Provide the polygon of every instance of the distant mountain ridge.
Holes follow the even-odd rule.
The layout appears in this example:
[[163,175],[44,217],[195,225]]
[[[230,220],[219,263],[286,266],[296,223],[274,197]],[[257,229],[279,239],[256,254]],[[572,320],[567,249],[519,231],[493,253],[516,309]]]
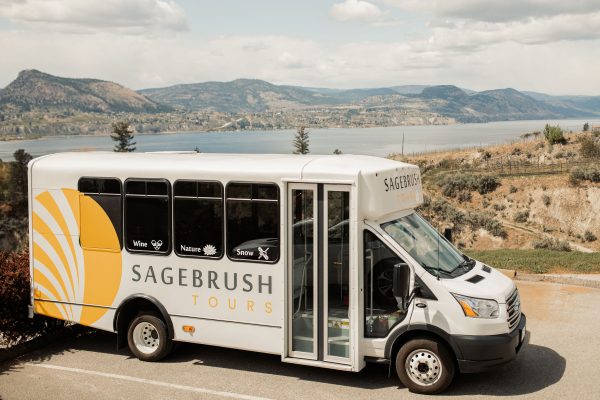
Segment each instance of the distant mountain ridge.
[[235,113],[240,112],[261,112],[273,108],[300,108],[298,107],[341,103],[329,96],[297,87],[275,85],[265,81],[254,79],[239,79],[229,82],[208,82],[192,84],[180,84],[165,88],[147,89],[140,90],[139,93],[157,102],[174,107],[178,107],[188,110],[210,109],[215,111]]
[[161,105],[134,91],[116,83],[94,79],[78,79],[58,77],[35,70],[25,70],[20,72],[17,78],[6,87],[0,90],[0,108],[23,111],[101,112],[99,113],[118,112],[151,113],[159,111],[171,110],[169,106]]
[[141,90],[139,92],[154,101],[185,110],[209,110],[225,112],[263,112],[273,110],[298,109],[313,107],[388,107],[415,109],[425,112],[434,112],[444,116],[452,117],[461,122],[481,122],[503,120],[590,117],[600,116],[600,96],[578,96],[558,97],[546,95],[541,96],[531,96],[511,88],[490,90],[477,92],[452,85],[429,86],[425,85],[413,85],[357,89],[342,89],[314,88],[273,84],[259,80],[239,79],[229,82],[210,82]]
[[398,112],[417,113],[447,117],[460,122],[479,122],[527,119],[552,119],[600,116],[600,96],[553,96],[532,92],[522,92],[509,88],[477,92],[452,85],[409,85],[374,88],[342,89],[315,88],[273,84],[259,79],[239,79],[228,82],[209,82],[185,84],[134,91],[116,83],[93,79],[78,79],[57,77],[35,70],[26,70],[19,73],[18,77],[5,88],[0,90],[0,111],[7,112],[31,111],[48,112],[89,112],[104,113],[127,112],[141,114],[167,111],[190,112],[200,111],[239,114],[293,111],[300,114],[305,109],[342,112],[379,113]]

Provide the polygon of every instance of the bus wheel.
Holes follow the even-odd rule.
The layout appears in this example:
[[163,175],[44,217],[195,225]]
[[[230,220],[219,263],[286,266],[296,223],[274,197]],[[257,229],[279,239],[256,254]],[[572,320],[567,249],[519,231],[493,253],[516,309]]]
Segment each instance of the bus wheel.
[[128,344],[131,351],[137,358],[143,361],[159,361],[168,355],[172,348],[173,343],[169,337],[165,323],[159,318],[153,315],[140,315],[133,319],[128,329]]
[[423,394],[435,394],[444,391],[452,382],[455,372],[455,365],[453,357],[446,347],[446,346],[437,341],[428,339],[414,339],[406,343],[402,346],[397,354],[396,361],[396,371],[402,383],[412,392]]

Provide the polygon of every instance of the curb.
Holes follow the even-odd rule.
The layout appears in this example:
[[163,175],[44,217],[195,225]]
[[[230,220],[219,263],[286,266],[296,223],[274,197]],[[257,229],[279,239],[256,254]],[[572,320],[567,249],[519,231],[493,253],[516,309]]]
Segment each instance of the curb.
[[513,279],[517,280],[535,282],[545,282],[579,286],[600,289],[600,281],[579,278],[568,276],[550,276],[542,274],[519,274]]
[[514,279],[516,279],[517,275],[517,271],[516,270],[502,269],[498,268],[497,270],[499,271],[508,277]]
[[9,348],[0,350],[0,363],[3,363],[21,356],[25,354],[45,347],[61,339],[70,338],[75,336],[80,333],[84,332],[87,328],[79,325],[75,325],[60,329]]

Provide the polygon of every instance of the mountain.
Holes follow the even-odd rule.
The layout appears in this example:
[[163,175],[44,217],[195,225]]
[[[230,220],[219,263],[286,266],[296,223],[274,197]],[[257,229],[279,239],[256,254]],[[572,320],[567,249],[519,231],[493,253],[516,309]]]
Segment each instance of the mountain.
[[[586,117],[600,117],[600,96],[553,96],[532,92],[523,92],[510,88],[477,92],[452,85],[411,85],[354,89],[334,89],[279,85],[256,79],[239,79],[228,82],[208,82],[176,85],[162,88],[144,89],[137,92],[115,83],[93,79],[77,79],[57,77],[35,70],[25,70],[11,83],[0,91],[0,121],[10,120],[14,126],[20,126],[14,116],[23,111],[34,111],[51,114],[91,112],[106,114],[124,112],[141,115],[164,111],[178,111],[177,115],[198,111],[222,113],[223,124],[229,126],[228,118],[242,118],[251,113],[264,114],[246,121],[248,126],[294,126],[298,123],[307,123],[325,126],[372,126],[408,123],[431,123],[436,119],[463,122],[479,122],[526,119],[552,119]],[[194,120],[204,129],[217,129],[221,120],[212,118]],[[172,126],[169,117],[162,118],[164,129],[177,130],[183,122]],[[145,129],[151,130],[159,122],[145,122]],[[8,127],[10,133],[16,129]]]
[[150,113],[169,110],[170,108],[159,104],[143,95],[116,83],[93,79],[75,79],[58,77],[35,70],[24,70],[19,73],[17,78],[6,87],[0,91],[0,109],[20,111],[90,112],[99,112],[103,113],[120,112]]
[[562,118],[592,116],[600,115],[600,101],[594,103],[594,99],[562,98],[535,98],[514,89],[500,89],[477,92],[451,85],[439,85],[435,86],[415,85],[358,89],[332,89],[277,85],[261,80],[239,79],[229,82],[209,82],[193,84],[185,84],[162,88],[141,90],[140,93],[156,102],[184,110],[200,110],[233,113],[249,113],[289,110],[294,109],[340,107],[396,110],[403,109],[437,114],[455,119],[461,122],[483,122],[499,120]]
[[265,81],[253,79],[239,79],[229,82],[210,82],[191,84],[183,84],[162,88],[140,90],[139,93],[159,103],[189,110],[197,110],[202,109],[223,112],[262,112],[271,109],[300,108],[304,106],[309,106],[329,104],[338,104],[342,102],[335,98],[317,91],[313,91],[298,87],[290,86],[275,85]]
[[577,96],[569,95],[555,96],[534,92],[522,92],[537,100],[542,101],[560,110],[575,110],[581,113],[589,113],[596,114],[600,109],[600,96]]
[[583,109],[575,107],[574,105],[556,104],[540,98],[537,99],[524,93],[511,88],[490,90],[485,91],[468,93],[464,90],[452,85],[426,87],[418,97],[431,101],[429,105],[431,110],[446,116],[453,117],[462,122],[482,122],[504,120],[542,119],[555,119],[574,117],[596,116],[600,115],[600,104]]

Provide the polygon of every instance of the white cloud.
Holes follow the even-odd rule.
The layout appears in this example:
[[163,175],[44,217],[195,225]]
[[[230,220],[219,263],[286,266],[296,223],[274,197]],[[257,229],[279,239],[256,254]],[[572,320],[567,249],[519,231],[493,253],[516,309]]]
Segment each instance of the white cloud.
[[422,12],[430,18],[428,40],[422,42],[422,46],[415,46],[415,50],[468,53],[479,51],[484,48],[504,43],[518,43],[524,45],[542,45],[558,42],[571,42],[585,40],[594,40],[600,38],[600,0],[582,0],[570,2],[561,0],[437,0],[426,2],[415,0],[384,0],[386,4],[395,6],[414,12]]
[[343,2],[334,4],[331,8],[330,15],[336,20],[345,22],[348,21],[357,21],[375,24],[383,23],[389,20],[389,13],[383,11],[376,5],[367,1],[361,0],[346,0]]
[[416,0],[382,0],[386,4],[413,11],[427,12],[436,15],[437,17],[467,19],[475,21],[500,22],[515,21],[566,14],[585,14],[600,11],[600,2],[596,0],[577,0],[573,1],[557,0],[432,0],[428,1]]
[[428,41],[428,46],[440,49],[448,49],[468,51],[500,43],[511,42],[529,45],[536,45],[566,41],[594,40],[600,38],[600,11],[590,14],[578,16],[572,15],[560,15],[544,18],[502,23],[460,21],[432,26],[432,33]]
[[0,16],[6,18],[15,23],[21,23],[31,27],[56,31],[80,33],[86,33],[102,31],[111,31],[128,34],[141,34],[159,31],[177,31],[187,29],[187,23],[183,10],[173,0],[25,0],[0,0]]
[[114,81],[135,89],[214,80],[225,81],[241,78],[257,78],[280,84],[349,88],[385,86],[407,84],[455,84],[477,90],[505,87],[561,94],[600,94],[600,84],[596,70],[597,56],[588,49],[600,46],[600,40],[550,43],[544,46],[524,46],[513,41],[498,43],[493,46],[479,46],[476,52],[464,52],[453,49],[452,43],[432,44],[420,41],[406,42],[351,42],[340,45],[327,45],[315,41],[275,35],[214,37],[203,41],[201,47],[193,37],[153,37],[102,33],[94,35],[5,31],[0,37],[0,48],[4,49],[0,80],[0,87],[5,86],[23,69],[32,68],[60,76],[97,78]]

